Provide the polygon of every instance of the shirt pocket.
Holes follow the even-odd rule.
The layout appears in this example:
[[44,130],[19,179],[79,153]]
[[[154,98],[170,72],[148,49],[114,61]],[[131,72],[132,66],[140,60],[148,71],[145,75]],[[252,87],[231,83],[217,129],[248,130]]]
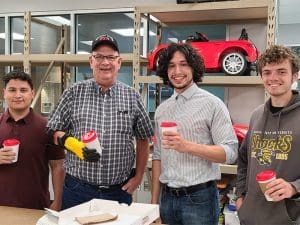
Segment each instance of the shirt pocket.
[[126,134],[130,134],[132,133],[133,121],[133,117],[132,112],[130,109],[126,108],[117,108],[115,114],[115,132],[118,133]]

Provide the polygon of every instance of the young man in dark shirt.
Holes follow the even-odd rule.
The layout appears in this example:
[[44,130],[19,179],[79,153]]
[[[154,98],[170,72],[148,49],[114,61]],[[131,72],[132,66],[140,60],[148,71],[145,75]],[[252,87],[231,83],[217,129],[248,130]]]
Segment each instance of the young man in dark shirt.
[[[19,152],[17,161],[13,162],[16,156],[10,147],[0,147],[0,205],[26,208],[43,209],[45,206],[55,210],[61,210],[61,198],[64,175],[63,163],[64,155],[64,150],[61,148],[52,144],[45,130],[47,119],[35,113],[30,106],[34,96],[33,86],[31,77],[27,74],[21,71],[13,71],[3,76],[4,86],[4,98],[8,108],[0,117],[0,144],[7,139],[16,139],[20,141]],[[54,200],[50,205],[49,182],[49,166],[52,173],[52,179],[54,194]]]

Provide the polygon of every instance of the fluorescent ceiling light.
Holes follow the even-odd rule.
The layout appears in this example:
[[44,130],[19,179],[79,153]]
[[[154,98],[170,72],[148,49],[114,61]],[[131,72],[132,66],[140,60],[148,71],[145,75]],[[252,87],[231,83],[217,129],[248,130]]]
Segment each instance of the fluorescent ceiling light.
[[49,18],[49,19],[65,25],[70,25],[70,20],[67,19],[61,16],[50,16],[46,17]]
[[24,40],[24,35],[17,33],[13,33],[13,40]]
[[[112,29],[111,31],[118,34],[122,36],[128,37],[132,37],[134,33],[134,29],[132,28],[126,28],[122,29]],[[79,41],[83,44],[90,46],[92,45],[92,41],[90,40],[88,41]],[[151,36],[155,36],[156,34],[154,32],[150,31],[149,34]],[[140,31],[142,36],[143,36],[143,29],[142,27]]]
[[[24,35],[19,33],[13,32],[13,33],[12,37],[13,35],[13,40],[24,40]],[[5,38],[5,33],[0,33],[0,39],[5,39],[6,37]],[[34,38],[31,38],[32,41]]]
[[178,39],[176,38],[168,38],[168,40],[169,40],[173,43],[177,43],[178,41]]
[[92,45],[92,41],[80,41],[80,42],[89,46],[91,46]]
[[[134,35],[134,29],[132,28],[123,28],[121,29],[111,29],[111,31],[118,34],[122,36],[129,37]],[[144,29],[142,28],[140,28],[140,33],[142,37],[144,33]],[[149,31],[149,35],[151,36],[155,36],[157,34],[153,33],[155,32]]]
[[133,20],[134,20],[134,13],[124,13],[124,15],[128,17]]
[[77,54],[90,54],[90,52],[84,51],[78,51]]
[[67,19],[61,16],[47,16],[43,17],[35,17],[40,20],[57,26],[66,25],[70,25],[70,20]]
[[151,15],[150,14],[150,19],[155,22],[159,22],[159,20],[155,17]]
[[[125,15],[133,20],[134,20],[134,13],[124,13],[124,15]],[[151,15],[150,16],[150,20],[154,21],[155,22],[159,22],[159,20],[155,17]]]

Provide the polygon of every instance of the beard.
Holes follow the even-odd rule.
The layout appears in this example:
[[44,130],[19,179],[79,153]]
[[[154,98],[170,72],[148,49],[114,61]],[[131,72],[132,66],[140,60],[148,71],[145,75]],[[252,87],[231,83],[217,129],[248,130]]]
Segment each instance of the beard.
[[179,90],[184,90],[191,86],[193,83],[193,79],[189,79],[191,80],[187,80],[186,82],[182,83],[170,82],[171,86],[176,89]]

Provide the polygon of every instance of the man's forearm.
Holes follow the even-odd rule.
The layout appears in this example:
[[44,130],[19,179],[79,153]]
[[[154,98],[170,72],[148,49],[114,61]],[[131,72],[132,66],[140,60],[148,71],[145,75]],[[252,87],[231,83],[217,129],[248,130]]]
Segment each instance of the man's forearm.
[[60,138],[64,136],[65,134],[65,132],[61,131],[55,131],[53,135],[53,140],[54,144],[58,145],[58,138]]
[[[62,196],[62,192],[65,175],[65,172],[61,162],[64,160],[52,160],[51,162],[50,160],[50,165],[52,176],[52,181],[54,196],[54,201],[57,206],[58,204],[60,208],[61,206]],[[57,210],[59,210],[58,208]]]
[[159,160],[153,160],[152,163],[152,181],[151,198],[151,203],[154,204],[158,204],[160,192],[161,185],[160,184],[159,178],[161,171],[161,161]]
[[143,175],[149,158],[149,144],[147,139],[137,139],[136,144],[136,176],[140,178],[142,180]]

